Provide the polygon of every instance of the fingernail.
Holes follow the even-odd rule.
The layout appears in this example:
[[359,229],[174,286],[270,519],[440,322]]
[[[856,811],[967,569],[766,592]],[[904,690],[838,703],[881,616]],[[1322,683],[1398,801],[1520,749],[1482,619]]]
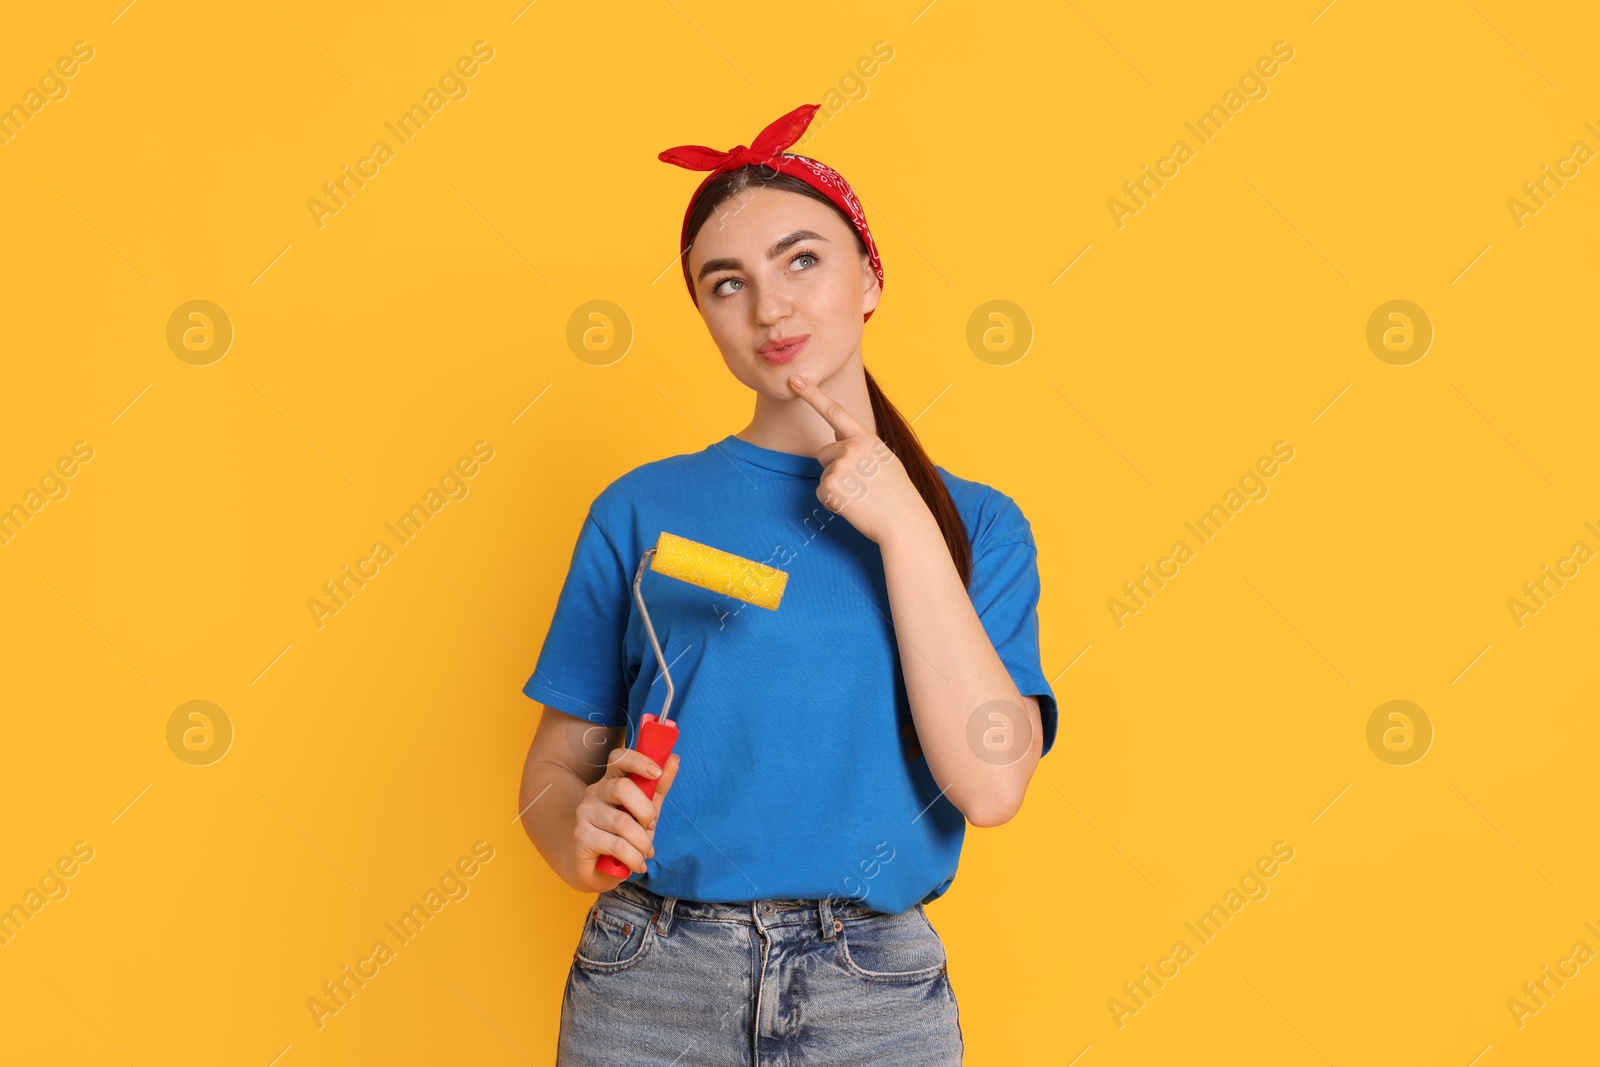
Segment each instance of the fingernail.
[[662,772],[660,768],[652,764],[647,769],[647,773],[652,779],[660,776]]
[[792,376],[789,380],[791,384],[798,388],[804,388],[805,382],[803,378],[799,376]]

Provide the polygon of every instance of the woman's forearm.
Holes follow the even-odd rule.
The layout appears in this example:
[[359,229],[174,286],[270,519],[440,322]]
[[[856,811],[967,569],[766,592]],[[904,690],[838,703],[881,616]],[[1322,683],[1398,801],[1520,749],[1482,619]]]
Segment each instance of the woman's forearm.
[[[925,522],[905,527],[880,544],[902,670],[918,738],[935,781],[971,823],[987,826],[1007,821],[1019,808],[1042,749],[1042,733],[1036,699],[1024,700],[983,627],[932,513]],[[983,742],[995,728],[1011,734],[1005,745],[1026,749],[1007,765],[997,765]],[[1014,707],[997,708],[998,700]]]
[[588,889],[575,876],[576,841],[574,835],[577,807],[589,784],[566,765],[550,760],[540,760],[530,757],[524,768],[519,798],[521,822],[531,841],[555,873],[578,890]]

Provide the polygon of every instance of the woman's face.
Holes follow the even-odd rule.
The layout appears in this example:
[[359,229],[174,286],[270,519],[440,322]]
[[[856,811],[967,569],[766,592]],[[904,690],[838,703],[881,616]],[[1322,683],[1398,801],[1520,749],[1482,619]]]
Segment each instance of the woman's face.
[[[882,290],[868,259],[857,247],[855,231],[830,206],[802,194],[757,185],[719,204],[694,238],[688,261],[703,319],[732,374],[746,386],[776,398],[794,398],[786,379],[798,373],[815,383],[825,382],[860,350],[866,312],[876,307]],[[764,343],[802,337],[808,339],[787,362],[773,362],[761,354]]]

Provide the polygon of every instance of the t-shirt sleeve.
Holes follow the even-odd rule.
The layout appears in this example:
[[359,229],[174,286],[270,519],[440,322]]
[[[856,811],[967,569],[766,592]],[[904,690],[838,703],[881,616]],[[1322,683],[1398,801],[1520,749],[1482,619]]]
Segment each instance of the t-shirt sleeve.
[[1014,513],[1020,525],[1007,524],[1006,530],[997,534],[998,542],[984,547],[973,561],[969,594],[981,623],[1022,696],[1038,696],[1043,737],[1041,756],[1048,753],[1054,743],[1058,717],[1056,700],[1041,668],[1037,606],[1041,591],[1036,547],[1030,528],[1019,512]]
[[627,721],[628,693],[631,681],[625,639],[632,593],[632,576],[616,548],[596,521],[591,508],[582,524],[555,610],[534,671],[523,687],[524,695],[567,713],[607,727],[621,726]]

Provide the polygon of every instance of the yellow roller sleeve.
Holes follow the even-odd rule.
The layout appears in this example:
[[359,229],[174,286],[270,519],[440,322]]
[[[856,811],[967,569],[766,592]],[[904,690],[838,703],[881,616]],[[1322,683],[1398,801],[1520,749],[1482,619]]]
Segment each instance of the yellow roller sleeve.
[[654,571],[771,610],[776,610],[785,588],[788,576],[784,571],[663,531],[659,536],[651,566]]

